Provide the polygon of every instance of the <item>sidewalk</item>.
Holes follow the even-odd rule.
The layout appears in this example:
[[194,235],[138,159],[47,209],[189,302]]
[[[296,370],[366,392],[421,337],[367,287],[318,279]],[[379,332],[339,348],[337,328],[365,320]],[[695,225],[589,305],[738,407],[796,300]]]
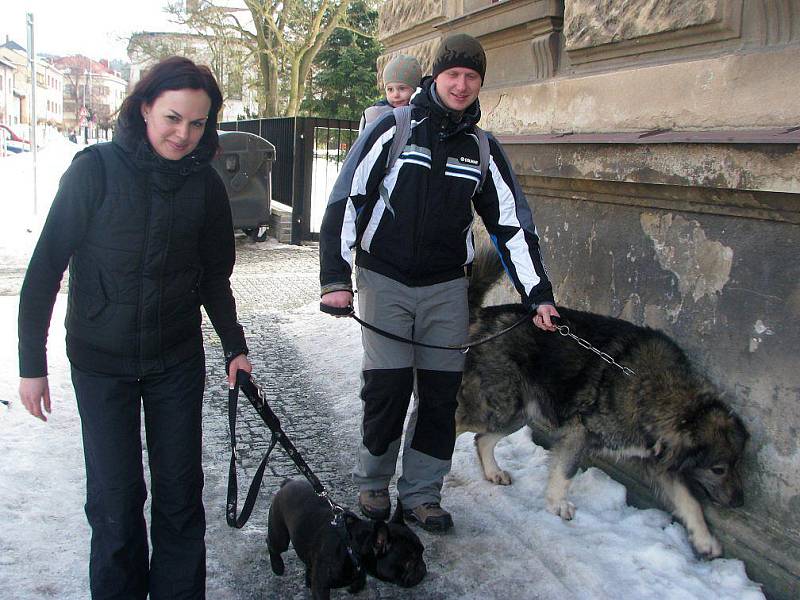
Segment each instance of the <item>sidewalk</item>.
[[[404,589],[369,578],[360,599],[479,600],[649,600],[653,598],[763,600],[758,584],[748,581],[742,562],[731,558],[702,562],[694,558],[683,528],[661,510],[639,510],[626,505],[625,488],[595,468],[577,475],[570,496],[579,509],[575,519],[567,524],[545,510],[543,493],[547,477],[547,452],[532,444],[524,429],[499,443],[496,458],[514,477],[513,486],[495,486],[482,479],[470,434],[457,439],[452,471],[443,484],[443,505],[454,514],[455,530],[442,537],[417,530],[424,544],[428,574],[419,587]],[[237,239],[238,259],[232,282],[251,351],[254,372],[289,437],[337,502],[353,509],[356,492],[349,475],[359,433],[360,332],[354,320],[329,318],[318,311],[318,255],[316,247],[281,246],[272,241],[256,245],[240,235]],[[0,596],[22,600],[87,598],[89,529],[83,514],[84,478],[79,422],[63,348],[65,295],[60,293],[52,321],[49,348],[53,412],[47,424],[31,418],[17,401],[16,343],[14,327],[21,272],[16,261],[0,271],[0,314],[6,326],[6,342],[0,345],[0,365],[5,365],[0,384],[0,398],[14,402],[9,410],[0,405],[0,543]],[[286,572],[282,578],[272,575],[266,549],[266,522],[271,495],[285,477],[303,478],[280,449],[275,449],[250,521],[240,531],[227,527],[224,514],[230,449],[227,420],[227,391],[219,341],[206,322],[207,378],[203,425],[208,561],[207,591],[209,600],[308,599],[303,566],[292,550],[285,554]],[[240,503],[268,442],[268,430],[244,398],[238,418]],[[352,597],[341,589],[332,598]]]
[[[318,311],[319,289],[318,252],[316,247],[281,246],[272,241],[255,245],[239,239],[236,270],[232,281],[239,314],[247,335],[255,375],[285,431],[336,502],[352,509],[357,490],[349,477],[358,437],[360,333],[353,320],[329,318]],[[242,531],[229,528],[224,520],[230,450],[227,422],[227,393],[219,343],[208,322],[204,328],[207,352],[207,404],[204,414],[204,438],[206,483],[204,496],[208,523],[208,597],[240,600],[309,598],[304,583],[304,567],[291,549],[284,556],[287,568],[284,577],[273,576],[266,549],[267,517],[271,496],[286,477],[304,479],[280,447],[273,451],[252,516]],[[237,426],[239,461],[239,508],[243,504],[246,490],[269,442],[269,429],[242,395]],[[385,599],[414,598],[432,600],[466,597],[462,584],[433,573],[419,586],[409,591],[368,577],[366,589],[358,598]],[[422,531],[429,571],[437,561],[443,565],[448,560],[446,544],[437,543]],[[333,597],[350,597],[345,590],[339,590]]]

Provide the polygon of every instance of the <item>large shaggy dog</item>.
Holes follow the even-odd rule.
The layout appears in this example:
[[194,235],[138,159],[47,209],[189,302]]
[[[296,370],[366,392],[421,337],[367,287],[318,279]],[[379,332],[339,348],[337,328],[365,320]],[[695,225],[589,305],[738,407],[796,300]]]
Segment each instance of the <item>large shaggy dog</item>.
[[[560,307],[561,324],[636,373],[631,377],[566,336],[542,331],[527,323],[491,342],[469,350],[456,416],[458,432],[472,431],[484,477],[495,484],[509,485],[512,478],[497,465],[493,450],[498,441],[529,423],[555,429],[546,495],[547,509],[565,520],[573,519],[576,507],[566,499],[570,484],[583,458],[592,454],[641,460],[661,496],[687,528],[691,544],[699,555],[708,559],[722,555],[722,545],[709,531],[696,495],[707,495],[712,501],[727,506],[741,506],[743,495],[739,465],[748,435],[742,423],[721,400],[712,383],[693,369],[681,349],[663,333],[616,319]],[[495,253],[483,248],[475,260],[470,287],[470,339],[481,338],[511,325],[526,313],[521,304],[481,307],[485,294],[503,273]]]

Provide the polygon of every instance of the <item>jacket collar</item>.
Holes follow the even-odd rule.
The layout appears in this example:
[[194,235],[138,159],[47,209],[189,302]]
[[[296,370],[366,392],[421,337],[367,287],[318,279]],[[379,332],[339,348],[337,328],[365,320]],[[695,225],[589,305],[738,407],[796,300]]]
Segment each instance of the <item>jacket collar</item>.
[[176,161],[166,159],[157,154],[153,149],[145,136],[122,124],[119,124],[112,141],[125,151],[132,159],[138,168],[175,176],[185,177],[204,168],[210,162],[214,155],[214,151],[206,146],[199,146],[190,154]]

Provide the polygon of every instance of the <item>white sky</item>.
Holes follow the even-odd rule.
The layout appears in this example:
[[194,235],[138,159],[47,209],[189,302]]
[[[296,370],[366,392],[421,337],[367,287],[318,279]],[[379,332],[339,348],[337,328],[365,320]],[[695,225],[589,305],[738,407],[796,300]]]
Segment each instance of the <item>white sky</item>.
[[4,43],[7,35],[23,47],[27,47],[26,13],[31,11],[34,16],[34,47],[37,53],[64,55],[80,53],[97,60],[102,58],[127,60],[127,39],[122,39],[137,31],[178,31],[177,25],[169,22],[169,16],[163,10],[170,0],[136,0],[132,1],[80,0],[73,2],[62,0],[0,0],[0,43]]
[[[532,444],[526,428],[500,442],[497,448],[498,462],[511,473],[515,484],[506,487],[489,484],[481,476],[470,433],[458,438],[451,473],[444,482],[443,505],[454,513],[455,531],[445,537],[419,532],[427,547],[428,575],[412,592],[414,597],[457,597],[463,600],[715,600],[764,600],[759,584],[748,579],[742,561],[728,557],[702,562],[694,557],[684,528],[659,509],[641,510],[627,505],[625,488],[595,467],[577,474],[569,496],[578,508],[575,520],[565,523],[545,510],[544,490],[547,482],[547,451]],[[48,355],[53,412],[46,424],[28,415],[17,399],[17,296],[0,296],[0,399],[11,400],[11,407],[0,406],[0,590],[13,590],[14,600],[87,599],[89,530],[83,511],[85,485],[80,426],[64,348],[65,296],[60,293],[51,322]],[[360,408],[358,389],[361,349],[359,328],[353,320],[322,316],[315,301],[299,309],[273,314],[266,309],[263,318],[278,319],[305,366],[309,384],[320,389],[338,426],[337,437],[342,445],[356,448]],[[0,202],[0,260],[7,266],[25,267],[59,178],[79,147],[57,136],[39,154],[39,210],[32,216],[31,153],[0,158],[4,202]],[[263,590],[223,589],[224,577],[242,546],[256,542],[248,559],[256,566],[255,551],[263,557],[268,495],[259,496],[253,517],[242,531],[229,531],[221,521],[226,498],[227,450],[211,452],[208,440],[224,439],[226,420],[204,421],[206,486],[203,493],[209,521],[209,598],[272,597],[269,577]],[[293,550],[285,555],[288,576],[303,577]],[[301,453],[308,438],[295,440]],[[352,507],[352,499],[338,497],[338,501]],[[352,598],[341,590],[333,598]]]

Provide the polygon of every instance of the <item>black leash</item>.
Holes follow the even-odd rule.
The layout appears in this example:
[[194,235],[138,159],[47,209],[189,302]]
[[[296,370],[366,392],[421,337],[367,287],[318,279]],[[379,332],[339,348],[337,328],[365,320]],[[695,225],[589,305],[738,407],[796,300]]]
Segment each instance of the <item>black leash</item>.
[[[481,345],[507,333],[528,320],[535,310],[531,309],[519,320],[502,330],[479,340],[463,345],[442,346],[427,344],[408,339],[386,331],[364,321],[356,316],[352,306],[342,307],[335,307],[320,303],[320,310],[330,315],[351,317],[362,326],[383,336],[393,340],[413,345],[437,349],[459,350],[466,353],[471,347]],[[591,345],[592,344],[571,332],[568,326],[558,324],[558,317],[552,317],[553,321],[559,334],[563,336],[572,338],[582,347],[593,352],[606,362],[620,369],[628,377],[634,376],[635,372],[627,366],[619,364],[614,358]]]
[[413,340],[388,332],[362,320],[356,315],[352,305],[345,307],[334,307],[326,304],[320,303],[320,310],[325,313],[335,316],[346,316],[352,318],[363,327],[380,335],[396,341],[412,345],[435,349],[452,350],[458,350],[466,353],[472,347],[484,344],[511,331],[523,323],[530,320],[532,314],[536,311],[530,308],[523,317],[509,326],[500,331],[481,339],[461,345],[449,345],[445,346],[429,344]]
[[[276,444],[280,444],[312,486],[316,494],[325,500],[329,505],[333,514],[331,524],[343,541],[358,574],[363,569],[358,553],[353,550],[352,543],[346,527],[346,515],[353,514],[336,503],[330,498],[326,489],[313,472],[282,429],[279,420],[268,404],[261,389],[249,373],[239,369],[235,386],[229,390],[228,411],[232,450],[229,471],[228,494],[226,508],[226,520],[228,525],[238,529],[242,528],[249,519],[262,482],[264,473],[269,456]],[[236,415],[240,388],[269,428],[272,434],[271,442],[251,482],[241,513],[237,515],[238,499],[238,484],[236,468],[237,453],[236,444]]]
[[[277,443],[281,445],[300,471],[311,484],[315,492],[329,503],[334,511],[343,510],[330,499],[324,487],[283,431],[277,417],[265,400],[261,389],[247,372],[238,370],[236,386],[229,390],[228,414],[232,448],[229,473],[228,497],[226,515],[227,523],[232,527],[241,528],[248,520],[261,484],[269,455]],[[237,452],[236,443],[236,413],[240,388],[272,432],[271,442],[256,472],[247,494],[241,513],[237,518],[238,488],[236,469]]]

